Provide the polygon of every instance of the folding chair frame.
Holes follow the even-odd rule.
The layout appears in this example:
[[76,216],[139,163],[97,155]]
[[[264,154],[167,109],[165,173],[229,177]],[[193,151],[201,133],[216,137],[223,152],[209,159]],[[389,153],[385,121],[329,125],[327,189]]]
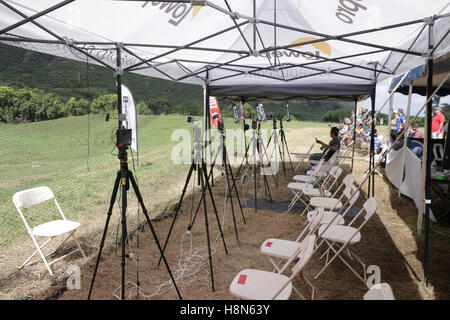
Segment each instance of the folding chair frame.
[[[29,262],[38,252],[51,276],[54,275],[50,267],[54,263],[78,251],[80,251],[83,257],[86,258],[86,256],[75,234],[76,229],[70,232],[61,244],[52,252],[44,256],[42,249],[53,240],[58,237],[62,236],[63,234],[56,236],[44,236],[48,238],[42,245],[39,245],[35,235],[33,235],[33,230],[29,226],[21,209],[23,206],[14,200],[14,194],[13,201],[26,227],[28,232],[31,237],[36,249],[29,258],[28,257],[25,261],[18,269],[20,270],[24,267],[36,263],[39,259]],[[76,244],[78,248],[52,261],[48,262],[46,257],[52,256],[70,237],[73,237]],[[53,199],[56,206],[63,219],[63,220],[67,220],[59,204],[54,196],[52,191],[47,187],[39,187],[42,188],[46,188],[47,196],[48,197],[41,201],[36,201],[28,207]]]

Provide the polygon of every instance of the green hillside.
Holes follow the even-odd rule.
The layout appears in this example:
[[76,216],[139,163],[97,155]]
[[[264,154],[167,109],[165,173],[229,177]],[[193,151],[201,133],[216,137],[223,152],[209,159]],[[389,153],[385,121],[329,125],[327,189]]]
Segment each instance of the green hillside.
[[[0,43],[0,86],[7,86],[17,89],[28,88],[41,90],[45,93],[52,93],[64,104],[73,97],[78,100],[85,99],[91,103],[101,95],[115,94],[115,78],[111,70],[103,67],[56,57],[6,45]],[[141,103],[141,113],[151,114],[170,113],[178,113],[188,115],[199,115],[203,113],[203,94],[201,86],[178,83],[129,73],[123,75],[123,83],[130,88],[137,103]],[[353,108],[353,104],[349,103],[329,101],[290,101],[291,113],[296,120],[308,120],[321,121],[327,111],[344,108],[349,109]],[[266,114],[272,114],[276,116],[286,116],[286,102],[268,102],[264,103]],[[223,115],[232,116],[232,101],[228,99],[219,99]],[[73,113],[66,113],[62,112],[60,116],[77,115]],[[250,106],[255,109],[256,102],[249,102]]]

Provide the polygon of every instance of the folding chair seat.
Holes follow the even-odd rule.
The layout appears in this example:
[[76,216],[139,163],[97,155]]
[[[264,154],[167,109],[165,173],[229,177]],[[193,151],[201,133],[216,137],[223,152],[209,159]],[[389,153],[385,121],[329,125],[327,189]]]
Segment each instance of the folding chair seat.
[[[322,272],[338,257],[361,281],[366,282],[366,268],[364,262],[354,253],[348,248],[350,246],[360,242],[361,238],[361,230],[373,215],[376,212],[377,206],[376,198],[372,197],[367,200],[363,205],[363,207],[349,224],[345,226],[339,225],[320,225],[318,232],[318,237],[322,240],[317,247],[316,250],[324,243],[328,244],[328,248],[322,256],[326,255],[327,259],[325,265],[318,273],[315,277],[317,279]],[[363,277],[359,274],[354,269],[341,255],[344,249],[348,257],[352,259],[355,258],[361,265],[363,269]],[[356,228],[351,225],[356,221],[363,211],[365,210],[364,221]],[[335,254],[333,256],[329,261],[329,254],[331,251]],[[335,245],[340,248],[336,250]]]
[[342,173],[342,168],[335,166],[329,171],[328,176],[323,181],[319,187],[313,187],[318,184],[296,183],[292,183],[288,184],[288,188],[295,194],[288,207],[288,213],[299,199],[307,207],[309,206],[309,202],[312,197],[334,197],[330,190],[334,187],[340,177]]
[[391,286],[387,283],[381,283],[377,284],[374,284],[369,290],[363,297],[364,300],[395,300],[394,294],[393,294]]
[[[50,274],[53,275],[50,265],[59,260],[75,252],[80,251],[84,258],[86,257],[74,233],[80,226],[80,223],[68,220],[66,218],[53,193],[50,188],[44,186],[16,192],[13,196],[13,202],[21,217],[33,242],[36,247],[36,251],[19,267],[19,270],[25,266],[33,263],[37,261],[29,262],[38,252]],[[26,209],[38,204],[48,201],[53,200],[62,218],[62,219],[47,222],[34,227],[30,227],[25,217],[26,212],[23,212],[22,209]],[[48,262],[42,250],[49,242],[57,237],[63,235],[67,235],[64,241],[54,250],[52,254],[58,250],[69,238],[73,238],[78,248],[50,262]],[[44,237],[49,238],[41,245],[38,244],[36,237]]]
[[[345,224],[345,222],[344,218],[355,203],[359,197],[360,193],[359,191],[356,191],[350,199],[348,205],[346,209],[342,214],[334,211],[325,211],[323,212],[323,216],[321,220],[321,224],[336,224],[341,225]],[[307,219],[308,221],[312,221],[314,218],[316,214],[317,210],[315,210],[307,213]]]
[[[307,247],[303,256],[295,265],[292,269],[292,273],[290,277],[288,277],[280,273],[271,272],[253,269],[245,269],[241,271],[236,275],[231,284],[229,289],[232,294],[242,299],[257,300],[286,300],[290,298],[293,289],[295,289],[292,284],[293,279],[297,276],[299,276],[303,287],[308,298],[310,298],[309,292],[306,286],[302,272],[304,268],[310,260],[314,249],[315,240],[316,236],[312,235],[308,237]],[[297,257],[296,253],[285,265],[286,267]]]

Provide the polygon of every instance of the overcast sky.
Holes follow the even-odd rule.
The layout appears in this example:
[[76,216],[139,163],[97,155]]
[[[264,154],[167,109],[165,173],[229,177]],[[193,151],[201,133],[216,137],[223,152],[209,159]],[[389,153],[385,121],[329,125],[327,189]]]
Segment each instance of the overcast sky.
[[[388,89],[390,84],[391,79],[389,79],[377,84],[376,95],[376,110],[378,110],[385,102],[389,95]],[[416,94],[412,94],[411,115],[415,115],[423,105],[426,101],[426,97]],[[408,99],[408,95],[404,95],[400,93],[394,93],[394,100],[393,109],[403,108],[406,115],[406,112]],[[358,104],[370,110],[371,106],[371,102],[370,98],[363,101]],[[446,96],[441,98],[440,103],[450,103],[450,96]],[[387,114],[389,109],[389,103],[388,101],[381,112]],[[424,112],[420,113],[423,117]]]

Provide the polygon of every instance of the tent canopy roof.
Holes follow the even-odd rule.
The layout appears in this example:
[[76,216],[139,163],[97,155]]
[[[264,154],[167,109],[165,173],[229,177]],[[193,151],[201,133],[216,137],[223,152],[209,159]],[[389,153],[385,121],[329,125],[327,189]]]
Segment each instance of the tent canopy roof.
[[[121,70],[179,82],[197,84],[209,84],[217,93],[225,91],[237,96],[244,92],[251,96],[280,97],[292,97],[291,89],[299,90],[296,97],[327,96],[346,99],[356,94],[360,100],[368,94],[361,89],[422,64],[428,51],[428,24],[434,24],[433,36],[435,40],[433,54],[438,55],[449,50],[449,0],[435,0],[424,5],[422,0],[391,0],[388,5],[376,0],[282,0],[254,0],[168,1],[42,0],[38,1],[6,0],[0,4],[0,42],[71,59],[96,63],[117,71],[117,47],[121,48]],[[311,89],[308,95],[301,87]],[[344,90],[340,95],[337,88]],[[275,95],[274,89],[281,91]]]

